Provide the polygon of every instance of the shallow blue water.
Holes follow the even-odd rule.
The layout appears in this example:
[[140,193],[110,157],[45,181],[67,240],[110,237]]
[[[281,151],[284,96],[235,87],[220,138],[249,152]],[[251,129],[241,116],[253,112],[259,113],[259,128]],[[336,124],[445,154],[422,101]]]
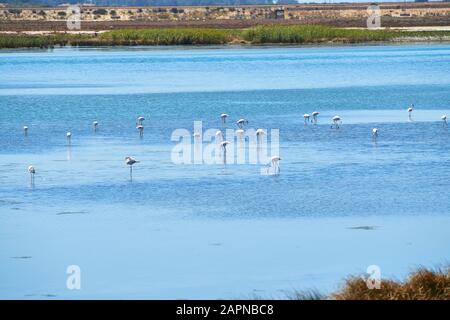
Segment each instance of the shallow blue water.
[[[450,115],[450,45],[429,44],[425,45],[274,48],[213,47],[209,48],[98,48],[0,52],[0,297],[56,297],[89,298],[114,297],[139,298],[231,298],[252,295],[277,296],[284,290],[315,287],[326,292],[335,289],[342,278],[377,263],[387,275],[403,276],[418,263],[431,266],[448,261],[450,216],[450,130],[441,120],[441,114]],[[225,111],[230,115],[226,127],[235,129],[234,122],[243,116],[249,120],[249,128],[280,129],[281,172],[279,176],[260,175],[262,164],[177,165],[171,161],[172,131],[182,127],[193,133],[193,120],[203,120],[203,129],[223,129],[218,116]],[[70,291],[65,288],[65,267],[77,263],[83,271],[83,290]],[[134,167],[132,183],[123,157],[131,154],[142,161]],[[138,115],[146,116],[144,137],[140,139],[134,125]],[[319,110],[318,125],[304,124],[303,114]],[[34,188],[30,186],[27,168],[32,163],[37,169]],[[330,128],[332,117],[338,113],[344,121],[339,129]],[[406,109],[411,102],[416,106],[410,122]],[[372,141],[371,131],[375,126],[380,130],[377,142]],[[376,226],[373,230],[348,229],[360,225]],[[65,138],[67,130],[73,134],[70,147]],[[99,121],[98,132],[92,133],[93,120]],[[29,126],[28,137],[23,134],[22,126]]]

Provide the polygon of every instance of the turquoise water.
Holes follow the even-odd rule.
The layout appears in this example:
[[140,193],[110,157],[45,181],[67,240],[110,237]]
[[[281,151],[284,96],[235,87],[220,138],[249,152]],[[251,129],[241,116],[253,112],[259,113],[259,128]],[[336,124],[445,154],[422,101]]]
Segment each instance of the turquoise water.
[[[283,298],[289,290],[317,289],[325,293],[337,289],[346,275],[365,272],[368,265],[379,265],[383,276],[403,277],[417,265],[434,266],[448,262],[450,237],[450,161],[449,128],[440,120],[443,114],[450,116],[450,44],[389,46],[292,47],[130,48],[102,48],[8,51],[0,51],[0,298],[236,298],[257,296]],[[179,165],[171,162],[171,133],[182,127],[193,133],[194,120],[203,120],[203,129],[223,129],[219,116],[225,112],[230,114],[226,127],[235,129],[234,122],[243,117],[249,120],[248,128],[280,129],[280,176],[261,175],[262,164]],[[77,264],[81,270],[81,290],[66,289],[66,267]],[[130,154],[142,161],[133,168],[133,182],[123,159]],[[140,138],[134,124],[138,115],[146,116],[144,138]],[[319,110],[318,125],[304,124],[303,114]],[[338,130],[330,128],[332,116],[339,114],[344,122]],[[32,164],[36,169],[35,184],[31,185],[27,167]],[[410,120],[406,108],[413,102],[415,107]],[[373,127],[380,129],[376,143],[371,133]],[[92,121],[99,121],[98,132],[92,132]],[[66,139],[66,131],[72,132],[70,147]],[[30,128],[27,137],[21,128],[25,125]]]

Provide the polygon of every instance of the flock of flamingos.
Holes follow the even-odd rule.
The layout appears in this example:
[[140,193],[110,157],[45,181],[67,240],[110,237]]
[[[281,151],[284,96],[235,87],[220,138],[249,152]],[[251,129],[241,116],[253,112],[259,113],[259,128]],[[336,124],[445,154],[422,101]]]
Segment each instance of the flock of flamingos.
[[[279,166],[279,161],[282,159],[278,156],[273,156],[271,159],[270,167],[275,175],[279,174],[280,171]],[[310,114],[303,114],[305,124],[311,122],[317,125],[317,119],[319,112],[315,111]],[[130,169],[130,177],[132,180],[132,171],[133,165],[140,162],[132,156],[128,156],[124,158],[126,164]],[[143,116],[138,116],[136,124],[136,128],[139,132],[140,136],[143,137],[144,127],[143,123],[145,119]],[[223,136],[221,131],[216,132],[216,138],[219,138],[220,146],[224,152],[225,156],[227,145],[231,143],[228,141],[223,141]],[[237,133],[244,133],[243,128],[248,124],[248,120],[243,118],[236,121],[236,124],[239,129]],[[332,118],[332,123],[331,128],[339,129],[339,125],[343,124],[340,116],[337,115]],[[34,177],[36,173],[36,169],[32,164],[28,167],[31,183],[34,184]],[[229,114],[224,113],[220,115],[222,124],[225,124]],[[372,128],[372,135],[373,139],[377,139],[378,135],[378,128]],[[411,115],[414,109],[414,105],[411,105],[407,110],[408,112],[409,120],[412,121]],[[255,132],[258,138],[264,134],[265,134],[264,130],[259,129]],[[67,132],[66,135],[69,145],[70,145],[72,135],[71,132]],[[93,121],[93,130],[96,132],[99,124],[98,121]],[[444,125],[447,125],[447,115],[442,115],[441,119]],[[28,135],[28,127],[24,126],[23,128],[25,135]],[[194,137],[199,137],[200,133],[194,133]]]

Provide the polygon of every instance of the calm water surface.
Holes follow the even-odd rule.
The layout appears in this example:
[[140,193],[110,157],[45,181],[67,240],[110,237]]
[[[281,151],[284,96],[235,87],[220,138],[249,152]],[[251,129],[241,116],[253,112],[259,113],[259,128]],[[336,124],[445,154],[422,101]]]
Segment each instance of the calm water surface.
[[[209,48],[120,48],[58,49],[46,51],[0,51],[0,298],[213,298],[284,297],[289,291],[315,288],[326,293],[337,289],[346,275],[365,272],[368,265],[379,264],[383,276],[403,277],[417,265],[436,266],[450,259],[450,129],[441,122],[441,114],[450,115],[450,45],[430,44],[423,45],[278,48],[213,47]],[[172,131],[182,127],[193,133],[193,120],[203,120],[203,128],[223,129],[218,116],[225,111],[230,115],[226,127],[235,129],[234,122],[243,116],[249,120],[249,128],[280,129],[281,175],[261,176],[261,164],[176,165],[171,161]],[[82,273],[82,290],[66,289],[66,267],[78,264]],[[123,158],[130,154],[142,161],[134,167],[132,183]],[[146,116],[144,137],[140,139],[134,125],[138,115]],[[320,111],[317,125],[304,124],[302,114]],[[338,113],[344,120],[340,130],[330,128],[331,118]],[[27,168],[32,163],[37,169],[34,188],[30,184]],[[416,105],[410,122],[405,108],[412,103]],[[371,131],[376,126],[380,132],[376,143],[372,142]],[[66,142],[66,131],[72,131],[71,147]],[[92,121],[99,121],[98,133],[93,134]],[[29,136],[23,136],[23,125],[29,126]]]

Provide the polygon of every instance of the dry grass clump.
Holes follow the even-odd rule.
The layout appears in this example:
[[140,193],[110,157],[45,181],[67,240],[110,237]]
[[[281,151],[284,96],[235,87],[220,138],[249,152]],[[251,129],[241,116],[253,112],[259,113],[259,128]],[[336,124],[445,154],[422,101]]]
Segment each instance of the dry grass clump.
[[343,288],[338,292],[331,295],[330,298],[340,300],[450,300],[450,267],[443,269],[432,270],[424,268],[420,268],[409,275],[406,281],[382,280],[380,289],[368,289],[365,279],[354,276],[347,279]]

